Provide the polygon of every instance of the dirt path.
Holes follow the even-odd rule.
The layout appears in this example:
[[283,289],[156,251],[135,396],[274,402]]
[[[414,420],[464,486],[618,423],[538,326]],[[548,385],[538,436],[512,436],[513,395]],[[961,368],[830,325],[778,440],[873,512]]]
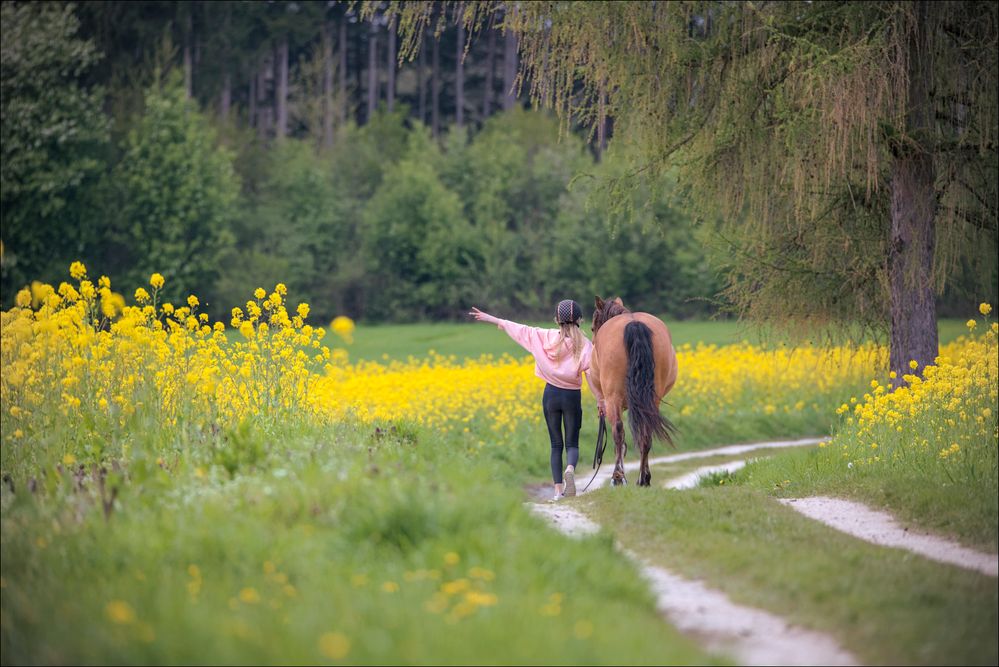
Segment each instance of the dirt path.
[[683,489],[694,488],[699,484],[702,477],[717,473],[732,473],[746,466],[747,460],[739,460],[717,465],[701,467],[685,475],[668,480],[664,485],[665,488],[674,489]]
[[967,548],[949,540],[918,530],[910,530],[902,525],[888,513],[875,510],[862,504],[837,498],[821,497],[809,497],[797,499],[781,499],[781,503],[791,507],[805,515],[841,531],[875,544],[904,549],[938,561],[977,571],[992,577],[999,577],[999,556],[980,552]]
[[[856,658],[826,635],[796,626],[768,612],[735,604],[722,593],[696,581],[689,580],[644,561],[618,544],[619,548],[636,562],[657,597],[657,607],[678,629],[697,638],[710,650],[730,655],[744,665],[859,665]],[[890,515],[850,501],[819,497],[779,501],[807,516],[848,534],[880,545],[906,549],[932,559],[970,569],[995,577],[999,568],[999,556],[973,551],[943,538],[904,528]],[[529,503],[531,509],[566,534],[578,537],[599,532],[600,526],[566,503]],[[796,440],[746,444],[658,457],[649,460],[651,465],[724,455],[744,454],[761,449],[810,446],[820,442],[819,437]],[[667,481],[664,486],[673,489],[693,488],[704,475],[737,470],[746,464],[746,458],[718,465],[706,466]],[[609,483],[613,467],[612,453],[590,486],[590,492]],[[590,476],[579,476],[577,485],[581,493]],[[625,472],[635,472],[639,467],[637,462],[625,463]],[[545,497],[550,493],[550,486],[542,490]]]
[[[821,497],[808,497],[795,499],[781,499],[780,502],[811,518],[842,532],[877,545],[904,549],[937,561],[980,572],[993,577],[999,576],[999,555],[980,552],[963,546],[951,540],[919,530],[911,530],[886,512],[875,510],[860,503],[837,498]],[[698,484],[700,478],[718,472],[738,470],[746,464],[745,459],[718,465],[702,467],[667,482],[664,487],[675,489],[692,488]]]
[[[808,446],[816,444],[823,438],[805,438],[795,440],[753,443],[727,446],[717,448],[656,457],[648,459],[651,466],[701,458],[706,458],[723,455],[738,455],[758,450]],[[609,483],[613,472],[614,461],[613,444],[612,442],[604,456],[603,464],[587,491],[592,491]],[[584,486],[589,482],[591,474],[586,474],[581,466],[577,472],[576,484],[581,493]],[[624,463],[625,473],[635,473],[641,465],[636,460]],[[637,481],[632,479],[630,483]]]
[[[623,552],[636,562],[656,596],[658,609],[682,632],[692,635],[711,651],[731,656],[744,665],[857,665],[858,661],[828,636],[793,625],[768,612],[736,604],[725,595],[699,582],[681,577],[661,567],[651,565],[618,545]],[[579,511],[565,504],[531,504],[531,509],[551,522],[562,532],[577,537],[598,532],[599,526]]]

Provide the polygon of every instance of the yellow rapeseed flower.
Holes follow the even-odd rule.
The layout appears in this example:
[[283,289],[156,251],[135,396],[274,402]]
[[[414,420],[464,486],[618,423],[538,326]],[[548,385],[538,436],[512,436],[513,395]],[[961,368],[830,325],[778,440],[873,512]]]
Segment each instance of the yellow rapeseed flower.
[[351,647],[351,642],[346,636],[338,632],[327,632],[320,636],[318,643],[320,652],[326,657],[333,660],[341,660],[347,656]]
[[989,303],[981,303],[979,306],[979,312],[983,315],[987,315],[991,312],[992,308]]
[[495,594],[491,593],[476,591],[468,591],[465,595],[465,600],[472,605],[483,606],[492,606],[498,603],[498,598]]
[[163,287],[165,281],[163,276],[159,273],[153,273],[150,278],[150,285],[155,289],[159,289]]
[[105,608],[106,614],[111,621],[117,624],[125,625],[133,623],[136,617],[133,609],[127,602],[115,599],[108,603]]
[[239,592],[239,600],[246,604],[255,604],[260,602],[260,595],[256,589],[252,587],[245,587]]

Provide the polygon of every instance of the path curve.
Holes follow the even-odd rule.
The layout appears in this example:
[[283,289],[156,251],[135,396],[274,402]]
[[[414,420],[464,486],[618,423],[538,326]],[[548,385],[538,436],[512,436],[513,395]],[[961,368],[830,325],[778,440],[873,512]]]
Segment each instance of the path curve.
[[[809,446],[821,442],[825,438],[805,438],[793,440],[776,441],[731,445],[705,450],[694,451],[656,457],[649,459],[649,466],[695,459],[724,455],[737,455],[761,449],[773,449]],[[605,459],[600,469],[594,478],[587,492],[595,490],[609,483],[613,474],[614,456],[612,445],[610,445],[604,455]],[[637,471],[641,462],[633,461],[624,463],[625,473]],[[577,467],[577,485],[581,490],[586,484],[581,481],[586,478]]]
[[[856,658],[827,635],[795,626],[768,612],[736,604],[720,592],[649,563],[616,543],[617,548],[634,560],[656,595],[658,608],[678,629],[700,639],[709,650],[728,653],[745,665],[859,665]],[[784,504],[835,529],[879,545],[906,549],[932,559],[970,569],[995,577],[999,571],[999,556],[977,552],[940,537],[904,528],[890,515],[854,502],[833,498],[816,497],[779,500]],[[595,534],[601,527],[575,508],[559,503],[528,503],[533,511],[546,519],[562,532],[577,537]],[[739,455],[757,450],[809,446],[820,442],[822,437],[744,444],[651,458],[651,465],[724,455]],[[665,483],[665,488],[682,489],[695,487],[703,476],[718,472],[732,472],[746,465],[747,459],[699,468]],[[589,491],[609,484],[613,470],[612,463],[595,476]],[[625,471],[632,472],[639,468],[638,461],[625,464]]]
[[[857,538],[877,545],[904,549],[933,560],[980,572],[986,576],[999,577],[999,555],[982,552],[963,546],[952,540],[920,530],[911,530],[903,525],[889,513],[873,509],[861,503],[839,498],[817,496],[793,499],[778,499],[781,503],[794,509],[812,519]],[[732,472],[746,466],[746,459],[717,465],[701,467],[684,475],[667,481],[664,486],[671,489],[683,489],[696,487],[702,477],[719,472]]]
[[977,571],[992,577],[999,577],[999,556],[976,551],[941,537],[917,530],[909,530],[888,513],[872,509],[860,503],[837,498],[819,496],[794,499],[781,499],[780,502],[815,520],[858,538],[879,545],[904,549],[937,561]]
[[[769,612],[736,604],[724,594],[698,581],[689,580],[658,566],[652,565],[617,544],[618,548],[637,564],[656,596],[657,608],[680,630],[696,637],[711,651],[731,655],[744,665],[858,665],[857,659],[826,635],[790,624]],[[578,538],[599,531],[599,526],[579,511],[566,505],[530,503],[532,510],[552,522],[558,530]]]

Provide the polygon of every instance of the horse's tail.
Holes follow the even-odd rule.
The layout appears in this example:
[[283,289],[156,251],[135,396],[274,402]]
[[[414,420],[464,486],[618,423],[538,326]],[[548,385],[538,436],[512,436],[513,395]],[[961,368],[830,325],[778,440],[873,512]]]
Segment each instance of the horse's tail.
[[642,322],[634,321],[625,326],[624,337],[628,358],[626,389],[630,427],[636,444],[646,442],[651,446],[652,438],[657,437],[674,448],[673,436],[676,432],[675,426],[660,413],[655,385],[655,360],[652,344],[651,330]]

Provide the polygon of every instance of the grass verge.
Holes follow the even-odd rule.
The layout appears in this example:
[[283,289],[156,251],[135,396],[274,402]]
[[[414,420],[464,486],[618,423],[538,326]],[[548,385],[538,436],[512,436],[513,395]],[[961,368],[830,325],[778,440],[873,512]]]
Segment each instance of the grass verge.
[[995,664],[997,659],[997,591],[994,578],[927,560],[904,551],[873,546],[845,535],[802,516],[756,488],[730,486],[679,491],[630,487],[603,490],[577,500],[591,517],[603,526],[614,526],[615,537],[646,559],[691,578],[702,579],[740,603],[762,608],[813,629],[831,634],[865,663],[873,664]]
[[585,545],[553,533],[523,507],[519,489],[495,482],[486,466],[448,442],[419,431],[324,430],[301,425],[271,436],[245,428],[243,439],[258,439],[264,455],[230,475],[222,466],[164,468],[140,485],[129,484],[127,473],[117,481],[120,491],[107,520],[100,506],[97,481],[86,476],[77,482],[68,472],[33,493],[3,491],[2,647],[4,664],[147,663],[298,664],[429,664],[702,664],[713,659],[663,624],[646,587],[633,568],[624,567],[608,539],[589,539]]

